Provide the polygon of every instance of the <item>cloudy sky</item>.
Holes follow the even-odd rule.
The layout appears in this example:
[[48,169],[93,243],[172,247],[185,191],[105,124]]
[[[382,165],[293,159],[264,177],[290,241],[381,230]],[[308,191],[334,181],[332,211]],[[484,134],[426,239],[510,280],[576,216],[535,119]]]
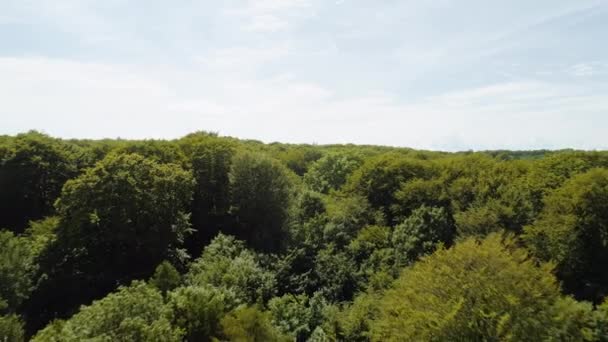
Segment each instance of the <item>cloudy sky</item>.
[[0,0],[0,134],[16,134],[33,128],[60,137],[176,138],[198,129],[269,142],[382,144],[441,150],[566,148],[608,149],[608,0],[430,0],[426,1],[340,0],[175,1],[77,0]]

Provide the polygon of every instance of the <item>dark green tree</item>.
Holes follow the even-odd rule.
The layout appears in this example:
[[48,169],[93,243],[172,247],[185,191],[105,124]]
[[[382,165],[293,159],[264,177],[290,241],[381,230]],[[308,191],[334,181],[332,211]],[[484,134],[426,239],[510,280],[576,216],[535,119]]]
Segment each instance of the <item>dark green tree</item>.
[[173,312],[175,325],[185,331],[185,340],[195,342],[211,341],[214,336],[218,336],[221,332],[220,321],[225,314],[236,306],[236,299],[234,293],[229,290],[217,288],[210,286],[186,286],[177,289],[169,294],[169,306]]
[[188,248],[193,255],[199,255],[203,246],[209,242],[219,231],[229,229],[233,223],[228,213],[230,208],[229,175],[232,158],[235,152],[234,143],[229,140],[213,137],[207,137],[189,145],[183,146],[191,161],[194,178],[196,182],[192,203],[192,224],[197,231],[189,237],[187,241]]
[[557,264],[558,277],[563,281],[564,289],[578,297],[598,302],[608,294],[608,270],[604,267],[608,262],[608,169],[594,169],[585,173],[575,176],[545,198],[544,208],[539,217],[532,225],[525,228],[524,238],[534,253],[543,260],[554,260]]
[[236,219],[236,236],[247,241],[253,248],[264,251],[278,251],[287,237],[287,220],[292,196],[291,191],[291,182],[286,169],[278,162],[263,155],[247,153],[241,153],[234,157],[229,177],[230,185],[230,201],[231,205],[230,212]]
[[413,211],[411,215],[402,223],[395,227],[392,237],[392,244],[394,248],[396,266],[401,267],[414,262],[421,256],[432,253],[439,245],[450,244],[454,236],[454,228],[446,212],[443,208],[426,207],[424,205]]
[[392,212],[391,207],[397,202],[396,195],[402,184],[415,178],[430,178],[432,171],[428,162],[423,162],[419,160],[408,158],[398,154],[388,153],[366,160],[362,166],[351,175],[345,188],[347,192],[353,192],[365,197],[372,207],[372,208],[381,210],[384,214],[389,224],[392,224],[394,216]]
[[53,213],[53,204],[60,194],[63,184],[69,179],[75,176],[77,171],[69,150],[61,141],[36,132],[31,132],[16,136],[0,157],[0,219],[0,227],[10,229],[15,232],[19,233],[23,231],[30,220],[37,220]]
[[181,281],[181,276],[180,274],[171,263],[167,261],[163,261],[162,263],[158,265],[152,277],[149,281],[150,284],[158,289],[164,296],[169,291],[174,289],[180,285]]
[[128,287],[120,287],[117,292],[112,293],[100,300],[94,301],[91,305],[81,307],[80,311],[66,321],[57,321],[40,331],[31,340],[35,342],[60,341],[70,342],[85,341],[140,341],[145,342],[182,341],[183,330],[171,326],[172,312],[164,302],[161,293],[154,288],[142,282],[134,282]]
[[41,270],[44,274],[43,280],[33,297],[27,311],[42,321],[67,313],[81,304],[102,296],[114,289],[117,284],[127,284],[134,279],[148,278],[160,262],[167,259],[183,263],[187,256],[181,247],[184,239],[191,229],[186,212],[192,196],[193,181],[190,173],[173,164],[160,164],[136,154],[111,154],[77,178],[66,183],[56,205],[60,220],[56,233],[56,241],[41,255]]

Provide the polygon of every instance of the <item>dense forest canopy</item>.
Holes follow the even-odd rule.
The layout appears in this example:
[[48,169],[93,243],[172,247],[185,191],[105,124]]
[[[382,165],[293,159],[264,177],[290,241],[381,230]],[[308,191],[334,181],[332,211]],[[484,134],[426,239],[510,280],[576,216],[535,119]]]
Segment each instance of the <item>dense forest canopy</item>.
[[176,140],[63,140],[34,131],[14,136],[0,136],[0,341],[524,341],[608,341],[608,152],[564,150],[558,151],[493,151],[449,153],[380,146],[267,144],[199,131]]

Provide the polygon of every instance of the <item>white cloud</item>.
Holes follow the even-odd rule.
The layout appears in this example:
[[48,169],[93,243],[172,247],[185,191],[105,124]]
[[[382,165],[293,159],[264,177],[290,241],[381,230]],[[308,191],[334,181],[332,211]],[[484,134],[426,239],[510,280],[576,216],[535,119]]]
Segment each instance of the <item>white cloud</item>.
[[228,14],[238,17],[245,22],[244,29],[249,31],[266,32],[272,32],[286,29],[290,27],[293,21],[303,16],[303,10],[311,9],[312,5],[311,0],[248,0],[244,6],[237,8],[233,8],[227,11]]
[[278,45],[265,48],[259,48],[239,47],[215,49],[208,51],[203,55],[193,58],[199,63],[210,70],[222,72],[230,71],[234,72],[253,71],[266,64],[274,62],[286,57],[290,51],[288,45]]
[[333,90],[315,83],[304,82],[287,75],[264,79],[258,79],[232,74],[211,74],[158,67],[142,68],[41,58],[0,58],[0,114],[3,124],[3,133],[16,133],[34,128],[65,137],[155,137],[174,138],[199,129],[218,131],[222,134],[269,141],[333,143],[347,142],[406,146],[435,149],[576,147],[581,148],[607,147],[604,131],[607,124],[608,100],[601,94],[579,92],[576,88],[532,81],[498,84],[432,96],[417,102],[401,103],[392,94],[376,93],[358,97],[339,97]]

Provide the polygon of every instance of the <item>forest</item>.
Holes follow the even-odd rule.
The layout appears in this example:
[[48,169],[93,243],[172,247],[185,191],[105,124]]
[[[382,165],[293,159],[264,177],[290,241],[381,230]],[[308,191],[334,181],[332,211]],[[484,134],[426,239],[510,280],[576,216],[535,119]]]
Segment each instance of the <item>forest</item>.
[[283,144],[239,139],[201,131],[174,140],[62,139],[34,131],[0,138],[0,342],[40,341],[311,341],[608,341],[608,152],[568,150],[436,152],[384,146]]

